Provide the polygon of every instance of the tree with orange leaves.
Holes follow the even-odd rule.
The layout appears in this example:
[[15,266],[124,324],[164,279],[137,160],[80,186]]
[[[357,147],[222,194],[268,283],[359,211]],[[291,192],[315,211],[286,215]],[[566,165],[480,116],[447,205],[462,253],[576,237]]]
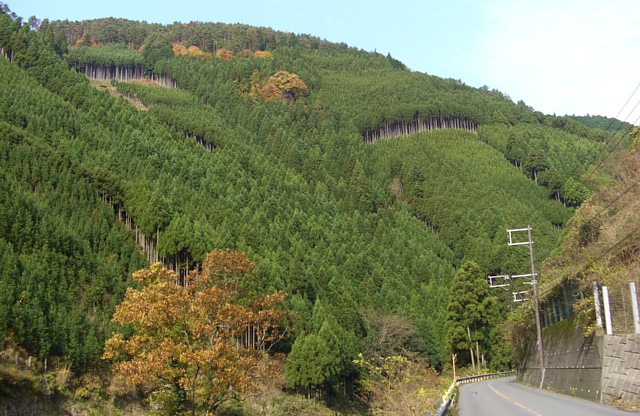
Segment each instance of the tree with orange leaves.
[[270,77],[267,84],[271,88],[276,90],[274,94],[276,98],[280,98],[292,104],[301,96],[306,95],[309,91],[307,86],[301,78],[296,74],[285,71],[278,71]]
[[216,51],[216,58],[222,59],[222,60],[226,61],[232,58],[234,55],[233,51],[229,50],[225,48],[221,48]]
[[112,360],[114,375],[157,399],[156,403],[168,413],[183,411],[190,407],[193,415],[197,409],[211,415],[221,403],[250,389],[260,377],[268,376],[268,349],[284,335],[280,327],[285,315],[282,306],[285,296],[279,292],[261,296],[253,285],[255,264],[246,258],[245,253],[217,250],[210,253],[204,261],[200,272],[192,272],[183,279],[158,263],[134,273],[133,278],[140,285],[139,289],[129,288],[122,303],[116,308],[112,321],[131,329],[129,337],[119,332],[106,341],[103,359]]

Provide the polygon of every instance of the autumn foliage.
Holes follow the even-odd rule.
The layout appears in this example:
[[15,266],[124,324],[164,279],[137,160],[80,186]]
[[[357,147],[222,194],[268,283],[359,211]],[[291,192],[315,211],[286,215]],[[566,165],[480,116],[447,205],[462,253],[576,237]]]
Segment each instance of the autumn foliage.
[[219,59],[226,61],[233,57],[234,56],[234,52],[225,48],[222,48],[217,50],[215,56]]
[[287,101],[294,102],[299,97],[308,94],[308,87],[300,77],[296,74],[285,71],[279,71],[270,77],[268,83],[276,88],[280,93],[283,99]]
[[253,53],[253,57],[258,58],[265,59],[272,58],[273,56],[273,54],[271,52],[267,51],[262,51],[258,50]]
[[243,253],[217,250],[209,254],[203,263],[201,272],[191,272],[182,282],[177,274],[157,263],[146,269],[135,272],[133,277],[141,288],[129,288],[113,316],[113,322],[133,329],[130,336],[118,332],[106,341],[103,359],[112,360],[114,376],[140,389],[143,393],[172,398],[170,406],[174,409],[189,404],[192,409],[211,413],[224,401],[251,389],[260,377],[269,377],[268,350],[283,334],[279,327],[284,317],[281,307],[285,296],[278,292],[268,295],[258,295],[252,287],[255,266]]
[[192,45],[187,48],[180,43],[172,43],[172,49],[175,55],[180,56],[186,56],[194,58],[210,58],[212,53],[205,52],[196,46]]
[[253,78],[250,95],[256,101],[260,98],[265,101],[277,100],[286,102],[293,105],[299,97],[306,96],[309,92],[309,88],[301,78],[297,74],[284,71],[277,71],[265,81],[259,82]]
[[450,380],[437,375],[436,371],[424,362],[401,355],[397,355],[367,359],[360,353],[353,363],[363,370],[364,374],[359,381],[359,398],[370,407],[373,414],[405,415],[419,415],[428,414],[435,404],[441,393],[446,390]]

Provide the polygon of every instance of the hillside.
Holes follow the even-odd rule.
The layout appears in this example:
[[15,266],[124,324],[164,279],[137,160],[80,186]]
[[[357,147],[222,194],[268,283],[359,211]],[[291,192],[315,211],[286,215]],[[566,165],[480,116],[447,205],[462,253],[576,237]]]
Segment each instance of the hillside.
[[613,179],[591,196],[580,208],[569,224],[566,237],[556,254],[547,259],[544,266],[547,278],[545,293],[552,294],[554,287],[571,281],[590,295],[592,282],[610,286],[625,285],[632,281],[637,281],[638,263],[638,228],[636,224],[639,197],[638,190],[639,149],[638,129],[634,128],[628,139],[632,142],[630,151],[607,159],[600,169],[614,173]]
[[[369,360],[400,355],[438,370],[448,365],[451,349],[445,324],[452,280],[463,263],[476,262],[484,274],[510,273],[527,266],[528,256],[506,249],[506,228],[534,226],[538,259],[545,259],[557,246],[575,209],[588,197],[594,181],[585,181],[583,174],[606,154],[605,134],[566,118],[548,117],[499,92],[468,87],[459,82],[408,71],[397,59],[311,38],[241,25],[198,23],[165,26],[115,19],[75,22],[48,22],[32,28],[5,8],[0,18],[0,119],[1,151],[0,244],[3,248],[0,279],[0,336],[43,365],[71,369],[76,375],[104,373],[109,363],[101,360],[105,340],[122,329],[110,320],[126,289],[139,287],[131,274],[158,261],[185,282],[191,269],[201,271],[203,260],[215,249],[243,252],[256,265],[251,286],[256,293],[285,292],[286,333],[272,353],[332,357],[328,361],[291,372],[293,358],[285,362],[286,388],[320,397],[363,396],[361,380],[375,375],[353,363],[360,353]],[[487,345],[487,366],[505,366],[504,355],[495,358]],[[387,338],[386,330],[399,330],[402,336]]]

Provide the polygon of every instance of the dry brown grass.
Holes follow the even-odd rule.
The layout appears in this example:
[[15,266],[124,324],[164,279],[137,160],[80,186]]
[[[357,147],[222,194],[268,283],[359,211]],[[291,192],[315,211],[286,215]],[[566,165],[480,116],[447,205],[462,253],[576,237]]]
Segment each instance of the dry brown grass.
[[[122,97],[130,103],[137,109],[141,111],[147,111],[148,109],[140,100],[122,95],[116,88],[106,81],[101,81],[91,80],[90,83],[91,86],[100,91],[104,91],[108,92],[111,96],[116,97]],[[132,82],[150,86],[160,86],[157,82],[150,80],[146,79],[141,81],[134,81]]]
[[546,261],[542,269],[544,280],[543,286],[552,287],[564,280],[580,281],[583,285],[590,285],[592,281],[598,281],[604,284],[626,283],[635,277],[640,269],[640,165],[640,146],[636,145],[630,152],[624,152],[611,157],[605,168],[613,177],[613,181],[591,197],[576,213],[568,225],[566,235],[559,253]]

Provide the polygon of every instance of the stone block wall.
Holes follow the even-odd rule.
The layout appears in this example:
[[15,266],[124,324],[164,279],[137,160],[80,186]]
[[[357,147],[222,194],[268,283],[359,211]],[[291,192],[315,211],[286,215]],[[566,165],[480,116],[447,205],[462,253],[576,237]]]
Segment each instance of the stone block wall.
[[640,400],[640,334],[630,334],[628,335],[613,335],[604,337],[604,349],[602,383],[602,402],[610,404],[617,403],[637,404]]

